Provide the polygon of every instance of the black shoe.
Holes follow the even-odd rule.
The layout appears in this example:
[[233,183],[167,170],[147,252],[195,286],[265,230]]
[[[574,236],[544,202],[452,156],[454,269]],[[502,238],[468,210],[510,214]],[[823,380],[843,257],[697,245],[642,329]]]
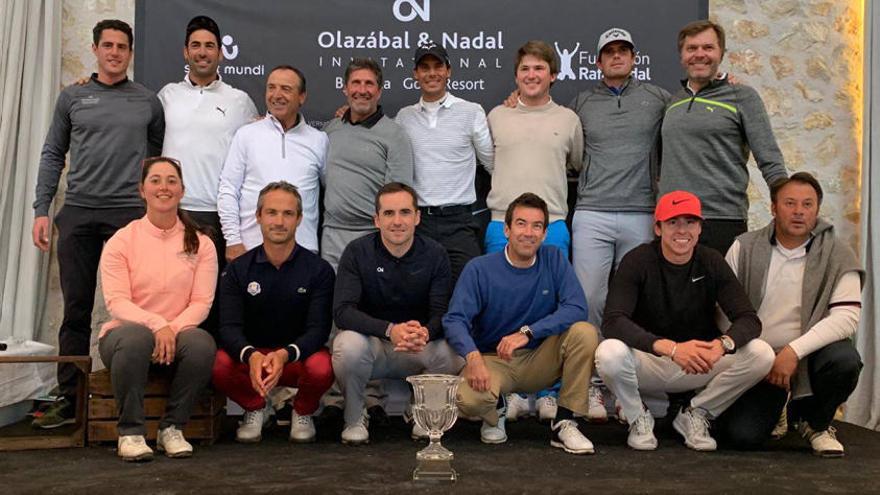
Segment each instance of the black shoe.
[[285,402],[283,407],[275,411],[275,421],[278,426],[290,426],[291,422],[292,414],[292,407],[290,402]]
[[383,407],[379,405],[375,405],[368,408],[367,411],[370,421],[371,425],[387,426],[391,423]]
[[344,412],[342,408],[335,406],[329,405],[324,407],[321,413],[317,418],[318,422],[320,422],[322,426],[337,426],[344,423]]

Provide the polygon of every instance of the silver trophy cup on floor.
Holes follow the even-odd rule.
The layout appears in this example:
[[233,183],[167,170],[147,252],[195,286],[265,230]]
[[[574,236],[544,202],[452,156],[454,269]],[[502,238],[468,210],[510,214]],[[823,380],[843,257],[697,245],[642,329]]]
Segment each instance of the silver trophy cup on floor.
[[452,467],[453,453],[441,445],[440,440],[442,434],[453,426],[457,418],[456,393],[461,380],[460,376],[437,374],[424,374],[407,377],[413,388],[414,396],[412,409],[414,419],[417,425],[429,433],[430,444],[416,454],[417,466],[413,473],[413,480],[452,481],[457,480],[457,474]]

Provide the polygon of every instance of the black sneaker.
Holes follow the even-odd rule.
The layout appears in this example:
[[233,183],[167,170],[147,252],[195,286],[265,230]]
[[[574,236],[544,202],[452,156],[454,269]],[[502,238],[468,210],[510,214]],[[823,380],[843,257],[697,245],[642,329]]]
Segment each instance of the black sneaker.
[[342,408],[331,405],[326,405],[317,419],[322,426],[332,427],[341,426],[344,422],[344,413]]
[[283,407],[275,411],[275,421],[278,426],[290,426],[291,422],[292,414],[292,407],[289,401],[284,403]]
[[74,424],[76,421],[74,405],[65,398],[61,398],[53,403],[39,416],[32,421],[32,427],[43,429],[51,429],[60,427],[69,424]]
[[370,421],[371,425],[387,426],[391,423],[383,407],[379,405],[375,405],[368,408],[367,411]]

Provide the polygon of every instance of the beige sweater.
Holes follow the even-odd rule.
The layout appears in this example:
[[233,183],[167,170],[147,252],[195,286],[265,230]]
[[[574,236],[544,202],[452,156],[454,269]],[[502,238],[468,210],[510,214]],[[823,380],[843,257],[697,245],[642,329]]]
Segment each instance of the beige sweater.
[[489,113],[488,120],[495,147],[495,167],[492,177],[492,187],[487,199],[487,204],[491,211],[493,220],[503,220],[507,205],[524,192],[534,192],[547,202],[551,221],[565,219],[568,211],[566,168],[580,171],[583,164],[583,136],[580,120],[574,112],[551,101],[544,105],[535,107],[527,107],[520,102],[515,109],[499,105]]

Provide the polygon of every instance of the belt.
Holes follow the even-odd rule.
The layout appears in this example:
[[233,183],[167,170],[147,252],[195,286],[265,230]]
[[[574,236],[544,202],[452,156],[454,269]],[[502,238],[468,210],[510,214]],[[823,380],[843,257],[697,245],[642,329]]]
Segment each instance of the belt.
[[471,205],[448,205],[446,206],[436,206],[420,207],[420,211],[425,215],[436,216],[450,216],[465,213],[471,213]]

